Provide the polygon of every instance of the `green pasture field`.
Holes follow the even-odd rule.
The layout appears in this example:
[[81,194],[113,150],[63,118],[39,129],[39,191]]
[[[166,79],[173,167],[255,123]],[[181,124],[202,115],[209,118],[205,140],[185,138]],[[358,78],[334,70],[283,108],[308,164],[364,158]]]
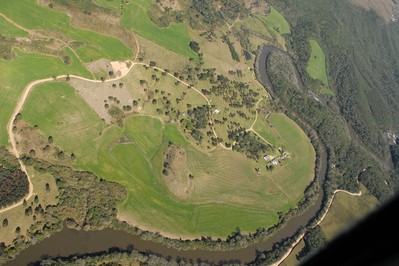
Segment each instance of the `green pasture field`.
[[283,162],[273,170],[272,175],[274,180],[293,201],[297,201],[303,197],[303,192],[314,176],[315,151],[310,141],[307,136],[297,124],[282,113],[273,113],[268,116],[269,125],[263,121],[261,117],[259,117],[254,127],[255,130],[263,137],[278,147],[282,147],[283,149],[291,154],[291,158]]
[[307,71],[309,75],[313,78],[322,82],[324,86],[328,86],[328,79],[326,71],[326,69],[325,54],[316,40],[310,40],[311,50],[311,55],[310,55],[307,67]]
[[269,22],[273,27],[277,29],[277,31],[281,34],[285,34],[290,33],[290,26],[289,24],[282,14],[275,9],[276,8],[271,7],[271,11],[270,14],[265,17],[265,20]]
[[8,146],[8,138],[6,126],[12,114],[18,99],[26,85],[31,81],[43,78],[47,78],[56,75],[67,74],[67,73],[84,76],[84,77],[91,78],[90,74],[79,61],[73,53],[67,49],[66,52],[71,58],[71,65],[65,65],[61,59],[56,57],[27,53],[17,50],[15,50],[16,57],[11,60],[0,60],[0,78],[2,82],[0,86],[0,91],[1,95],[0,100],[0,145]]
[[96,33],[91,31],[83,30],[76,28],[71,25],[69,17],[65,14],[40,6],[33,0],[20,0],[15,2],[4,0],[0,0],[0,8],[1,12],[14,21],[28,29],[43,30],[55,30],[59,31],[75,41],[82,42],[84,45],[80,47],[76,51],[84,62],[88,62],[103,58],[114,60],[120,60],[132,58],[133,54],[122,42],[114,38]]
[[129,4],[125,5],[123,17],[121,21],[122,26],[133,29],[137,33],[150,40],[177,53],[188,57],[197,58],[197,55],[189,47],[190,37],[186,25],[182,23],[176,24],[174,23],[164,28],[159,27],[151,21],[147,13],[147,11],[153,1],[149,0],[136,0],[134,1],[129,1]]
[[[119,207],[119,215],[134,224],[175,236],[195,236],[210,235],[224,238],[239,227],[242,232],[254,231],[259,227],[269,227],[278,221],[277,211],[285,211],[294,206],[303,195],[303,191],[312,178],[310,174],[313,170],[313,165],[294,168],[295,162],[287,162],[284,166],[270,174],[265,172],[260,174],[255,172],[254,167],[255,163],[238,153],[219,148],[211,152],[204,152],[185,139],[174,124],[164,124],[158,119],[141,115],[131,116],[125,119],[123,129],[114,125],[104,129],[104,123],[68,85],[55,82],[39,86],[30,96],[22,113],[22,117],[32,125],[36,125],[46,135],[52,135],[56,145],[77,156],[75,167],[92,172],[102,178],[120,183],[128,189],[128,197]],[[187,156],[187,170],[194,175],[194,189],[186,200],[176,197],[167,189],[162,173],[163,154],[170,141],[185,149]],[[289,146],[304,134],[285,116],[275,114],[272,120],[278,130],[287,130],[287,133],[279,132]],[[314,153],[310,145],[308,157],[314,157]],[[292,136],[292,142],[285,139]],[[308,167],[307,172],[302,169]]]
[[26,32],[16,27],[7,21],[2,17],[0,15],[0,35],[6,36],[19,37],[26,37],[30,35]]

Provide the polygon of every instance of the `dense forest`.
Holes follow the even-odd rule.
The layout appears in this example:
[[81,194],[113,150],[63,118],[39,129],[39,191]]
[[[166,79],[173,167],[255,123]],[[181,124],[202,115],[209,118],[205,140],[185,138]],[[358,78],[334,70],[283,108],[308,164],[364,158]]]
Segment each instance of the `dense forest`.
[[19,201],[24,196],[28,193],[29,187],[28,179],[24,172],[20,171],[18,160],[10,154],[2,147],[0,147],[0,208],[14,203]]
[[[34,217],[39,215],[43,218],[36,223],[32,224],[25,236],[21,235],[14,240],[12,245],[6,246],[0,241],[0,264],[4,263],[16,255],[22,250],[32,244],[42,240],[53,233],[62,229],[64,221],[71,228],[90,230],[101,229],[109,226],[116,217],[116,204],[126,197],[126,190],[119,184],[108,182],[93,175],[87,172],[75,171],[68,167],[53,165],[43,161],[38,161],[28,157],[23,158],[26,165],[31,166],[39,173],[46,173],[51,174],[55,178],[59,193],[57,205],[45,205],[35,200],[32,206],[25,211],[25,215]],[[7,226],[17,227],[20,225],[8,223]],[[12,161],[12,158],[6,158],[5,163]],[[34,208],[35,212],[29,211]]]
[[333,1],[323,0],[286,0],[278,1],[272,0],[271,2],[282,11],[293,27],[292,34],[287,36],[289,48],[296,57],[296,63],[308,88],[318,84],[309,77],[306,71],[306,66],[310,53],[309,39],[317,39],[326,54],[329,81],[336,94],[336,102],[342,115],[354,129],[365,145],[384,158],[388,153],[388,147],[385,137],[387,132],[397,132],[399,128],[399,118],[397,114],[399,110],[399,73],[398,69],[399,55],[399,27],[397,23],[385,24],[384,20],[373,12],[355,6],[344,0]]
[[[386,136],[388,132],[397,133],[399,123],[396,113],[399,108],[399,80],[396,72],[399,49],[396,45],[399,41],[399,27],[395,24],[387,24],[375,14],[354,6],[346,1],[300,1],[283,0],[285,1],[272,1],[285,15],[293,27],[291,34],[286,35],[288,42],[288,52],[292,55],[305,86],[305,93],[300,93],[293,82],[283,77],[291,61],[289,56],[275,54],[268,57],[268,73],[273,84],[273,92],[287,107],[289,112],[295,112],[305,119],[318,133],[326,147],[329,157],[328,177],[325,187],[331,191],[336,187],[354,191],[358,189],[357,180],[361,181],[379,199],[387,199],[397,188],[399,174],[386,166],[389,160],[390,151],[395,158],[394,146],[389,147]],[[321,45],[326,55],[328,75],[331,87],[337,96],[320,96],[321,102],[316,102],[309,92],[317,92],[321,84],[310,78],[306,71],[307,61],[310,55],[309,39],[316,39]],[[352,127],[357,135],[350,134]]]

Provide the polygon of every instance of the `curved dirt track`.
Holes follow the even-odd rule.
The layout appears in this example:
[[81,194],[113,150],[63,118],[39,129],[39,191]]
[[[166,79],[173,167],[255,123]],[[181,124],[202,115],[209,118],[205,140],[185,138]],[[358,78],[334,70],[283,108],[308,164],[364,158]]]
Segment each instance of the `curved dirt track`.
[[[19,99],[11,117],[7,125],[7,129],[11,146],[11,151],[18,160],[22,170],[27,176],[29,184],[29,189],[28,194],[19,201],[9,206],[0,209],[0,213],[5,212],[21,205],[22,205],[24,200],[28,200],[32,197],[33,193],[33,184],[24,164],[20,158],[20,154],[17,148],[15,137],[13,130],[15,117],[20,113],[30,93],[37,85],[42,84],[48,82],[55,81],[68,78],[73,78],[95,83],[111,82],[119,80],[129,74],[132,69],[135,65],[147,65],[144,63],[140,63],[129,61],[131,64],[128,70],[124,75],[103,81],[90,79],[83,77],[75,75],[61,75],[56,77],[46,78],[30,82],[25,88],[22,93]],[[205,98],[208,104],[211,105],[209,100],[202,92],[195,88],[191,86],[191,88]],[[189,86],[189,84],[175,77],[171,73],[166,73],[170,76],[179,81],[183,84]],[[165,71],[157,67],[152,67],[153,69],[157,69],[161,71]],[[0,16],[4,17],[3,16],[0,12]],[[136,56],[137,58],[138,53],[137,51]],[[215,131],[215,136],[217,136],[216,133]]]
[[[334,199],[337,193],[339,192],[348,194],[352,196],[362,196],[362,191],[361,193],[360,189],[358,193],[354,193],[344,190],[339,189],[335,190],[331,199],[329,203],[326,211],[314,227],[315,227],[321,223],[323,221],[330,209]],[[280,260],[271,265],[272,266],[277,266],[281,264],[292,252],[293,250],[299,243],[303,238],[305,234],[301,234],[291,246],[289,250],[284,255]]]

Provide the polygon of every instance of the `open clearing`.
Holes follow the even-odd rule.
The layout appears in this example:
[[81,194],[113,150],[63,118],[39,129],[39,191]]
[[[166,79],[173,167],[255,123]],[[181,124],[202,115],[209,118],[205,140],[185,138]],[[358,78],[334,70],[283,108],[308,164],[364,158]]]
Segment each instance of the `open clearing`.
[[310,40],[311,49],[311,53],[309,59],[307,67],[307,71],[310,76],[314,79],[319,80],[323,83],[324,86],[328,86],[328,79],[326,71],[326,67],[325,54],[316,40]]
[[[161,120],[146,116],[134,115],[125,119],[123,129],[113,125],[105,129],[105,124],[99,117],[69,85],[54,82],[37,87],[31,94],[22,113],[23,119],[36,126],[47,136],[52,135],[56,145],[77,156],[75,167],[92,172],[98,176],[124,185],[128,191],[128,197],[119,208],[119,216],[137,226],[159,231],[169,236],[194,237],[205,235],[224,237],[239,228],[243,232],[254,231],[257,227],[269,227],[278,221],[277,211],[283,212],[294,206],[303,195],[303,191],[312,178],[313,164],[305,164],[295,170],[288,161],[271,173],[255,173],[255,163],[238,153],[218,148],[210,152],[201,151],[184,138],[175,125],[170,123],[164,124]],[[177,198],[169,190],[162,175],[162,165],[169,142],[174,143],[186,152],[187,159],[186,172],[193,175],[192,186],[184,200]],[[295,144],[304,133],[298,129],[292,121],[282,115],[274,114],[272,120],[276,129],[288,133],[280,132],[283,140],[290,146],[290,137]],[[314,159],[314,153],[311,144],[307,151],[309,157]]]
[[265,19],[274,26],[279,33],[283,34],[290,33],[290,28],[289,24],[282,14],[278,12],[275,8],[271,7],[271,11],[269,15],[267,15]]
[[147,11],[153,1],[147,0],[137,0],[133,1],[129,1],[129,4],[126,4],[124,8],[124,14],[120,24],[127,28],[131,28],[136,32],[146,38],[177,53],[188,57],[197,58],[197,55],[189,47],[190,37],[186,25],[182,23],[176,24],[172,24],[165,28],[160,28],[151,21],[147,13]]
[[324,220],[320,225],[328,240],[331,240],[344,230],[349,229],[351,225],[358,221],[376,207],[377,207],[378,201],[375,197],[368,193],[364,186],[361,185],[362,196],[358,197],[355,197],[346,193],[337,193],[334,199],[333,203]]

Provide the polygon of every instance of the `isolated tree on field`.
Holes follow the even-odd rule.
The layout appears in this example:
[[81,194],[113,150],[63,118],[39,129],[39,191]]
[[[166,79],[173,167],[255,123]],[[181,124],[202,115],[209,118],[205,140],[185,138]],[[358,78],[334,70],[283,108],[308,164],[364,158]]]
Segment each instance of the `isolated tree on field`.
[[67,55],[65,56],[64,56],[63,60],[66,65],[70,65],[71,61],[71,58]]
[[53,138],[54,137],[50,136],[48,138],[48,143],[51,143],[49,144],[53,143]]
[[18,235],[21,231],[21,230],[19,226],[15,228],[17,229],[15,231]]
[[7,227],[9,223],[8,224],[8,220],[9,219],[5,218],[2,223],[3,228],[4,227]]
[[190,41],[189,46],[194,52],[199,53],[197,52],[201,49],[200,48],[198,43],[194,41]]

